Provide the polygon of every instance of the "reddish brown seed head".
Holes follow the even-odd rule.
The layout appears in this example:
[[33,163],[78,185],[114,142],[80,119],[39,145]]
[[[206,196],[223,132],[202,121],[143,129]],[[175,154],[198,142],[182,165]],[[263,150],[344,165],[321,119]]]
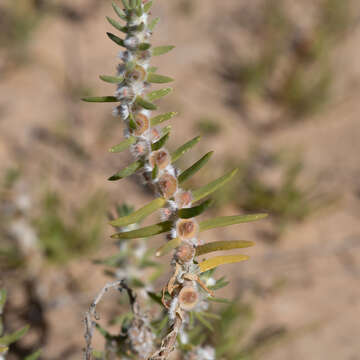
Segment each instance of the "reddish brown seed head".
[[185,241],[176,249],[174,257],[175,259],[179,264],[183,264],[192,261],[195,255],[195,247],[191,244]]
[[182,190],[180,191],[178,191],[175,196],[175,201],[178,208],[182,208],[190,205],[192,201],[192,195],[190,191],[186,191]]
[[158,128],[154,127],[152,127],[151,130],[151,141],[153,142],[159,139],[160,137],[160,132]]
[[195,220],[191,219],[179,219],[176,224],[176,228],[177,236],[182,240],[187,240],[193,238],[198,234],[199,228],[198,224]]
[[197,304],[199,299],[199,295],[195,288],[192,286],[184,286],[179,293],[178,297],[179,303],[181,308],[188,311],[193,309],[196,305]]
[[168,173],[164,173],[159,179],[158,183],[158,187],[159,191],[164,198],[168,199],[172,197],[177,190],[177,179],[173,176]]
[[167,167],[170,163],[170,157],[169,153],[165,150],[161,149],[162,150],[155,151],[151,153],[149,161],[150,163],[150,165],[154,168],[156,164],[158,168],[159,169],[161,170]]
[[149,118],[145,115],[142,113],[138,113],[135,115],[135,119],[136,129],[133,130],[133,134],[137,136],[139,136],[143,134],[149,127]]

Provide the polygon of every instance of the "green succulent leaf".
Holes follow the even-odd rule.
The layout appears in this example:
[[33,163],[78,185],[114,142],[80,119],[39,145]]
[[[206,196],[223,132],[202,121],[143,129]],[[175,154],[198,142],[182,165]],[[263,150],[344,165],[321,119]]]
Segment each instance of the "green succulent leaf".
[[145,238],[159,234],[170,231],[173,225],[173,221],[166,221],[164,222],[158,223],[153,225],[134,230],[130,231],[117,233],[112,235],[111,238],[121,239],[128,240],[126,239]]
[[139,43],[138,49],[142,51],[148,50],[151,46],[151,44],[149,43],[141,43],[140,45]]
[[171,130],[172,126],[171,128],[171,125],[169,125],[165,127],[161,130],[162,134],[163,135],[164,135],[168,134]]
[[107,179],[110,181],[114,181],[122,179],[129,176],[133,174],[138,170],[143,167],[144,163],[142,162],[144,161],[138,160],[128,166],[122,170],[115,174],[109,178]]
[[159,171],[159,169],[156,163],[152,171],[152,178],[153,180],[157,178]]
[[156,249],[155,255],[158,257],[163,256],[167,254],[171,251],[177,247],[181,244],[181,239],[177,238],[175,238],[167,242],[163,245],[157,250]]
[[162,46],[156,47],[152,49],[152,54],[153,56],[157,56],[165,54],[172,50],[175,46],[169,45],[167,46]]
[[104,75],[100,75],[99,78],[103,81],[109,83],[113,83],[117,84],[122,82],[125,79],[121,76],[112,76]]
[[214,329],[210,322],[209,322],[198,312],[194,312],[195,316],[197,319],[198,320],[207,328],[211,331],[212,331],[213,333]]
[[152,66],[148,68],[148,72],[155,72],[159,69],[157,67],[153,66]]
[[131,145],[136,143],[137,139],[136,137],[132,136],[131,136],[120,143],[110,148],[109,151],[110,152],[114,153],[121,152],[129,148]]
[[124,40],[113,34],[109,32],[106,33],[109,38],[118,45],[121,46],[125,47],[124,44]]
[[6,301],[7,297],[7,293],[5,289],[0,289],[0,315],[2,314],[4,306],[5,306]]
[[200,256],[211,252],[220,251],[230,250],[234,249],[251,247],[251,246],[255,245],[255,243],[250,241],[244,241],[241,240],[237,241],[217,241],[197,246],[196,251],[196,256]]
[[238,169],[235,169],[230,172],[219,178],[200,188],[192,191],[193,196],[193,200],[194,202],[198,201],[214,192],[224,185],[233,178],[233,176],[237,173]]
[[39,359],[39,358],[41,354],[41,350],[39,350],[34,353],[26,357],[25,356],[25,360],[35,360]]
[[267,214],[252,214],[248,215],[226,216],[219,217],[212,219],[206,220],[200,223],[200,231],[203,231],[215,228],[228,226],[234,224],[245,223],[259,220],[264,218],[267,217]]
[[136,223],[138,223],[148,216],[154,212],[158,210],[165,205],[166,201],[164,198],[157,198],[144,206],[138,210],[126,216],[121,217],[110,222],[110,224],[114,226],[121,227]]
[[128,0],[121,0],[123,5],[125,9],[130,10],[131,10],[131,8],[130,4]]
[[147,99],[150,101],[154,101],[160,99],[160,98],[165,96],[172,92],[173,89],[171,88],[163,88],[165,89],[156,90],[151,92],[147,94]]
[[186,219],[190,218],[195,217],[201,214],[214,203],[213,202],[210,198],[199,205],[189,208],[183,208],[178,211],[178,216],[181,218]]
[[144,12],[147,13],[150,11],[151,7],[152,7],[153,1],[148,1],[148,2],[144,4]]
[[135,121],[134,116],[131,112],[128,119],[129,119],[129,125],[130,129],[135,130],[137,127],[137,125]]
[[126,15],[125,14],[119,6],[114,3],[112,3],[112,6],[115,12],[121,19],[126,21],[127,19]]
[[174,79],[170,78],[170,77],[154,73],[150,72],[147,77],[147,81],[151,83],[155,83],[159,84],[166,83],[174,81]]
[[130,5],[132,9],[135,9],[137,5],[137,0],[130,0]]
[[169,138],[170,134],[169,132],[163,136],[156,142],[151,145],[152,152],[158,150],[163,147]]
[[199,136],[197,136],[175,150],[171,155],[172,162],[174,162],[176,161],[183,155],[188,151],[195,145],[200,141],[201,137]]
[[29,325],[26,325],[26,326],[19,330],[7,335],[0,337],[0,344],[4,346],[7,346],[17,341],[23,337],[27,332],[29,329]]
[[107,21],[115,28],[120,31],[125,33],[129,32],[128,31],[127,27],[122,26],[120,23],[113,19],[107,16],[106,17]]
[[160,19],[161,18],[157,17],[153,19],[152,19],[148,26],[148,29],[151,31],[153,31],[157,24],[159,23]]
[[103,103],[110,102],[119,102],[119,101],[116,97],[112,96],[104,96],[100,97],[86,97],[81,99],[82,101],[89,102],[94,102],[99,103],[99,102]]
[[182,172],[179,176],[178,179],[179,183],[182,183],[187,180],[192,176],[198,172],[208,161],[214,152],[212,151],[206,154],[200,159],[190,167]]
[[221,265],[226,264],[234,263],[243,261],[248,260],[249,257],[244,255],[228,255],[226,256],[218,256],[204,261],[199,264],[200,272],[202,273],[209,270],[217,267]]
[[150,119],[151,126],[155,126],[170,119],[178,114],[177,112],[169,112],[167,113],[158,115]]
[[230,300],[225,298],[209,297],[208,296],[207,300],[210,301],[218,303],[230,304],[233,302]]
[[144,108],[150,110],[156,110],[157,108],[158,107],[154,104],[150,102],[139,96],[137,96],[136,100],[136,104],[143,107]]

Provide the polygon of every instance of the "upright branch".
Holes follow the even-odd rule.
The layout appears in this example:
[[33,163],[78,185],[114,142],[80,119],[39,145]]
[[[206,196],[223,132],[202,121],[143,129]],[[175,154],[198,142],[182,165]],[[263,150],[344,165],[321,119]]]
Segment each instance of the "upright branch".
[[165,360],[176,345],[177,334],[185,329],[190,311],[201,311],[207,308],[208,298],[214,295],[202,278],[202,274],[222,264],[238,262],[249,258],[244,255],[217,256],[200,262],[195,258],[215,251],[236,249],[252,246],[252,242],[239,240],[231,241],[220,241],[207,244],[200,243],[199,233],[213,228],[257,220],[267,216],[263,214],[228,216],[197,222],[196,216],[201,215],[212,203],[210,199],[199,202],[227,183],[236,174],[236,169],[196,190],[185,189],[182,185],[208,162],[214,152],[208,152],[186,170],[181,171],[173,164],[200,141],[200,137],[196,136],[171,153],[166,147],[170,134],[171,127],[160,127],[164,123],[178,114],[174,111],[153,116],[152,112],[158,109],[155,101],[171,93],[172,89],[168,87],[150,91],[151,84],[162,84],[174,81],[170,77],[159,74],[156,68],[150,65],[151,57],[165,54],[175,47],[170,45],[153,47],[150,41],[154,29],[159,19],[149,20],[149,13],[153,1],[129,0],[122,0],[123,10],[113,3],[114,12],[125,24],[108,17],[108,22],[126,37],[120,37],[108,31],[107,36],[116,44],[125,49],[118,54],[122,62],[117,66],[117,75],[101,75],[99,79],[117,86],[114,96],[87,97],[82,100],[90,102],[112,102],[117,103],[112,113],[125,123],[124,140],[109,150],[114,153],[130,149],[135,161],[110,177],[109,181],[116,181],[136,173],[141,177],[145,185],[152,189],[156,196],[154,200],[132,213],[114,220],[110,223],[115,227],[124,227],[138,222],[157,210],[161,210],[162,221],[153,225],[117,233],[111,236],[121,241],[152,236],[162,233],[166,234],[166,241],[156,253],[158,257],[174,251],[171,263],[174,271],[162,293],[162,304],[167,309],[170,323],[168,332],[161,342],[158,350],[151,354],[139,354],[140,359]]

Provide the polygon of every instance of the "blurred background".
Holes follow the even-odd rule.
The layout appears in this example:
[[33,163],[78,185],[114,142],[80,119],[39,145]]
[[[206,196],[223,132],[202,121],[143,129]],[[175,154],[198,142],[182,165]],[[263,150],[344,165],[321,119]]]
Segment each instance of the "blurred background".
[[[279,360],[285,359],[360,360],[360,262],[360,119],[360,66],[359,55],[360,29],[360,3],[355,0],[195,0],[157,0],[151,13],[162,18],[153,37],[156,45],[175,44],[176,48],[168,55],[153,59],[160,73],[175,78],[173,94],[161,102],[161,112],[177,111],[181,114],[172,121],[171,150],[197,134],[204,135],[199,147],[180,161],[179,167],[188,166],[199,158],[199,153],[215,150],[214,158],[190,183],[195,188],[235,166],[240,168],[240,176],[216,196],[216,204],[207,216],[228,215],[244,212],[267,212],[271,215],[266,221],[217,230],[203,237],[203,241],[239,239],[256,241],[257,245],[246,252],[252,257],[249,262],[223,267],[219,272],[229,276],[230,285],[219,291],[220,295],[238,299],[238,340],[234,345],[252,350],[250,359]],[[12,347],[7,359],[21,359],[41,347],[43,359],[79,359],[84,344],[82,317],[97,291],[108,281],[106,267],[95,264],[96,260],[112,254],[117,249],[109,236],[113,230],[107,224],[107,213],[124,202],[137,208],[152,198],[135,177],[119,182],[107,182],[107,177],[130,162],[130,153],[111,154],[106,150],[123,139],[123,126],[111,114],[111,104],[81,104],[80,97],[92,95],[112,95],[114,88],[99,81],[98,74],[114,74],[119,49],[105,37],[105,31],[112,31],[104,16],[112,15],[111,2],[106,0],[0,0],[0,286],[9,292],[3,321],[8,332],[29,323],[31,331]],[[102,311],[110,317],[118,310],[114,298]],[[167,269],[156,285],[159,290],[169,274]],[[155,248],[163,241],[159,236],[149,243]]]

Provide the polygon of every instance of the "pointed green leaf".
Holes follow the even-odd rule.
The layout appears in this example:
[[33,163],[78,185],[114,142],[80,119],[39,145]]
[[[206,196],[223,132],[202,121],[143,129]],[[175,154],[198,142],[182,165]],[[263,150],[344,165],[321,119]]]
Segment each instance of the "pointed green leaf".
[[137,1],[135,0],[130,0],[130,5],[132,9],[135,9],[137,4]]
[[197,136],[183,145],[181,146],[177,149],[171,154],[172,162],[174,162],[177,160],[184,154],[188,151],[195,145],[198,143],[201,138],[200,136]]
[[131,112],[128,118],[129,120],[128,119],[129,123],[129,128],[133,130],[135,130],[137,127],[137,125],[135,121],[134,116]]
[[131,8],[131,7],[128,0],[121,0],[125,9],[130,10]]
[[148,68],[148,72],[156,72],[158,68],[154,66],[152,66]]
[[152,179],[155,180],[157,178],[159,171],[157,164],[156,163],[152,171]]
[[215,228],[228,226],[234,224],[245,223],[259,220],[264,218],[267,217],[267,214],[252,214],[248,215],[226,216],[219,217],[212,219],[206,220],[200,223],[200,231],[203,231]]
[[149,12],[150,8],[151,9],[153,2],[154,1],[148,1],[148,2],[144,4],[144,12],[147,12],[145,13]]
[[120,143],[110,148],[109,151],[114,153],[121,152],[125,150],[131,146],[131,145],[136,143],[137,139],[135,138],[137,137],[131,136],[130,137],[126,139]]
[[25,356],[25,360],[35,360],[39,359],[39,358],[41,354],[41,350],[39,350],[34,353],[26,357]]
[[138,170],[144,165],[143,161],[139,160],[138,160],[128,166],[124,169],[115,174],[109,178],[107,179],[110,181],[114,181],[122,179],[129,176],[133,174]]
[[107,21],[114,27],[118,30],[122,32],[127,33],[128,31],[127,27],[122,26],[120,23],[113,19],[107,16],[106,17]]
[[136,100],[136,104],[143,107],[144,108],[150,110],[156,110],[157,108],[158,107],[154,104],[150,102],[139,96],[137,96]]
[[153,56],[157,56],[165,54],[172,50],[175,46],[169,45],[167,46],[161,46],[153,48],[152,53]]
[[147,77],[147,81],[151,83],[155,83],[159,84],[166,83],[174,81],[175,80],[167,76],[162,76],[164,75],[157,74],[150,72]]
[[198,216],[199,215],[202,213],[213,204],[213,200],[209,199],[200,204],[200,205],[189,208],[183,208],[179,210],[178,211],[178,216],[181,218],[186,219]]
[[170,126],[172,125],[169,125],[161,129],[162,135],[166,135],[166,134],[170,133],[172,127]]
[[150,119],[151,126],[155,126],[170,119],[179,113],[176,112],[169,112],[167,113],[158,115]]
[[255,245],[255,243],[250,241],[244,241],[238,240],[240,241],[217,241],[197,246],[196,251],[196,256],[198,256],[206,254],[211,252],[229,250],[241,248],[246,248]]
[[158,249],[155,254],[158,257],[168,254],[169,252],[178,247],[181,243],[181,239],[177,238],[175,238],[167,242]]
[[230,304],[233,302],[230,300],[225,298],[221,298],[213,297],[210,296],[206,299],[209,301],[220,303]]
[[144,219],[146,217],[154,212],[158,210],[165,205],[166,201],[164,198],[157,198],[149,203],[138,210],[126,216],[121,217],[110,222],[110,224],[114,226],[121,227],[136,223],[138,223]]
[[89,102],[119,102],[119,101],[116,97],[112,96],[104,96],[102,97],[86,97],[81,99],[82,101]]
[[0,337],[0,344],[6,346],[11,344],[17,341],[23,337],[27,332],[29,328],[29,325],[26,325],[26,326],[19,330],[7,335]]
[[117,233],[112,235],[111,237],[113,238],[120,239],[126,239],[145,238],[156,235],[166,232],[170,231],[173,225],[173,221],[167,221],[159,223],[149,226],[134,230],[130,231]]
[[235,169],[221,177],[202,187],[196,190],[192,190],[193,197],[193,201],[195,202],[207,196],[215,191],[224,185],[229,181],[231,180],[233,176],[237,173],[238,169]]
[[221,318],[221,316],[217,314],[204,311],[200,311],[199,314],[205,318],[208,318],[216,320],[220,320]]
[[207,328],[211,331],[214,331],[214,329],[212,325],[198,312],[194,312],[196,318]]
[[140,45],[139,43],[138,49],[142,51],[148,50],[151,46],[151,44],[149,43],[141,43]]
[[126,15],[125,14],[119,6],[117,6],[113,1],[112,6],[113,8],[116,13],[121,19],[126,21],[127,19]]
[[106,33],[109,38],[118,45],[121,46],[125,47],[124,42],[124,40],[113,34],[109,32]]
[[248,260],[249,257],[244,255],[228,255],[226,256],[218,256],[204,261],[199,264],[200,272],[202,273],[206,271],[217,267],[221,265],[226,264],[244,261],[244,260]]
[[0,289],[0,315],[2,314],[4,306],[6,302],[7,297],[7,293],[5,289]]
[[165,96],[171,92],[172,92],[173,89],[171,88],[163,88],[165,89],[156,90],[151,92],[147,94],[147,99],[150,101],[154,101],[159,99],[164,96]]
[[158,150],[163,147],[169,138],[170,134],[171,133],[166,133],[165,135],[161,137],[158,141],[152,144],[151,147],[152,151],[154,151]]
[[152,19],[148,26],[148,29],[151,31],[153,31],[156,26],[159,22],[160,18],[159,17],[155,17],[157,18]]
[[113,83],[117,84],[122,82],[125,79],[121,76],[112,76],[104,75],[100,75],[99,78],[103,81],[109,83]]
[[179,183],[181,183],[187,180],[192,176],[198,172],[208,161],[212,155],[213,153],[213,151],[206,153],[201,159],[200,159],[190,167],[181,173],[178,178]]

